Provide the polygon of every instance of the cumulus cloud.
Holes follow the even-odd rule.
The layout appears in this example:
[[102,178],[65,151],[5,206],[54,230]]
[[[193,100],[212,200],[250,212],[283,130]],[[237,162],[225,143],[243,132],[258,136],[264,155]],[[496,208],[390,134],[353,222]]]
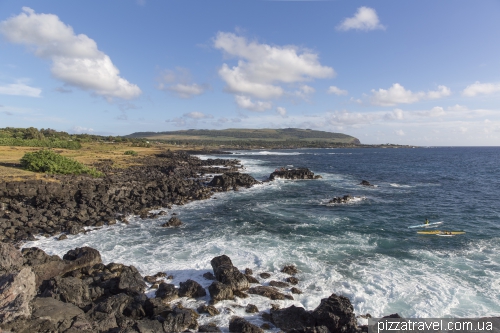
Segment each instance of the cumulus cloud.
[[405,134],[403,130],[396,130],[394,133],[399,136],[404,136]]
[[347,90],[343,90],[335,86],[330,86],[327,91],[328,94],[334,94],[338,96],[344,95],[348,95],[348,91]]
[[375,105],[386,106],[393,106],[399,104],[409,104],[417,102],[423,99],[438,99],[444,97],[449,96],[451,93],[450,89],[445,86],[440,85],[436,91],[422,92],[418,92],[414,93],[410,90],[406,90],[403,86],[398,83],[394,83],[389,89],[385,90],[386,89],[372,90],[371,104]]
[[384,119],[389,120],[401,120],[404,118],[404,114],[403,110],[399,109],[395,109],[391,112],[387,113],[384,115]]
[[91,91],[108,99],[115,98],[131,99],[140,95],[141,91],[138,86],[129,82],[120,76],[120,72],[114,65],[109,56],[98,49],[95,41],[84,34],[75,35],[72,27],[63,23],[56,14],[37,14],[32,8],[22,7],[23,13],[0,22],[0,32],[9,42],[27,45],[33,48],[34,54],[38,57],[52,60],[51,74],[68,85],[74,86],[84,90]]
[[327,123],[331,125],[341,126],[346,125],[352,126],[356,125],[367,124],[372,122],[380,117],[379,115],[375,114],[354,113],[344,110],[342,111],[337,111],[328,115],[326,118]]
[[191,76],[189,70],[178,66],[175,70],[164,70],[159,80],[158,89],[171,92],[175,94],[179,97],[184,99],[188,99],[195,96],[203,94],[206,90],[210,89],[208,85],[201,85],[196,83],[192,83]]
[[337,26],[337,30],[345,31],[353,29],[367,31],[380,29],[385,31],[385,28],[380,22],[377,14],[375,10],[371,8],[363,6],[359,8],[353,17],[347,18],[343,21]]
[[272,108],[272,104],[271,102],[261,101],[252,101],[249,97],[242,95],[235,95],[235,100],[237,104],[240,108],[243,108],[251,111],[260,112],[267,110]]
[[327,78],[335,75],[333,68],[321,65],[318,59],[318,55],[308,50],[302,49],[292,45],[284,46],[274,46],[249,41],[245,38],[232,33],[219,32],[214,39],[214,47],[224,52],[226,56],[238,59],[238,65],[231,67],[225,62],[219,70],[219,76],[227,83],[226,90],[231,93],[263,99],[279,98],[286,92],[280,84],[286,83],[288,84],[308,81],[319,78]]
[[82,134],[84,133],[91,134],[95,132],[92,128],[90,128],[79,126],[73,126],[70,130],[69,132],[71,133],[78,134]]
[[285,117],[287,112],[285,108],[283,107],[278,107],[277,106],[276,111],[280,116]]
[[445,115],[446,113],[442,107],[434,107],[430,110],[424,111],[419,111],[415,112],[416,115],[424,117],[437,117]]
[[495,93],[500,92],[500,83],[481,83],[477,81],[473,84],[468,86],[462,91],[462,95],[469,97],[474,97],[478,95],[487,95]]
[[175,124],[178,127],[189,126],[194,127],[199,123],[206,123],[205,119],[214,119],[213,115],[200,112],[196,111],[192,111],[194,112],[185,113],[180,117],[176,117],[172,119],[167,119],[166,122]]
[[466,111],[469,109],[465,106],[462,106],[458,104],[455,105],[446,109],[449,111]]
[[32,87],[20,82],[12,84],[0,85],[0,94],[7,95],[23,96],[34,97],[40,97],[40,95],[42,90],[39,88]]

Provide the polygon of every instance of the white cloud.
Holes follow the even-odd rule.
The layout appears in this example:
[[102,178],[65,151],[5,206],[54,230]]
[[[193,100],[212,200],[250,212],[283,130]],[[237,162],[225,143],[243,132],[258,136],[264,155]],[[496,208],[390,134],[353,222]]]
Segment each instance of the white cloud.
[[442,107],[434,107],[430,110],[424,111],[418,111],[413,113],[416,114],[416,115],[424,117],[437,117],[446,115],[446,113]]
[[126,99],[134,98],[140,95],[141,91],[139,87],[120,77],[119,71],[114,65],[108,55],[98,50],[96,42],[84,34],[75,35],[72,27],[61,22],[56,14],[36,14],[34,10],[23,6],[23,13],[0,22],[0,31],[9,42],[26,45],[34,47],[34,54],[39,57],[52,60],[52,75],[65,83],[82,89],[91,91],[108,99],[116,97]]
[[327,123],[331,125],[347,125],[351,126],[371,123],[381,117],[377,114],[354,113],[344,110],[342,111],[337,111],[333,113],[328,115],[326,118]]
[[192,83],[191,75],[188,69],[180,67],[178,67],[174,70],[164,70],[159,80],[160,81],[157,88],[164,91],[169,91],[176,94],[178,97],[186,99],[199,95],[203,94],[210,87],[207,85],[203,85]]
[[396,130],[394,133],[399,136],[404,136],[405,134],[403,130]]
[[240,108],[243,108],[252,111],[261,112],[272,108],[272,104],[271,102],[259,101],[254,102],[248,97],[241,95],[235,95],[235,100],[237,104]]
[[178,84],[166,87],[165,89],[173,92],[177,93],[178,96],[186,99],[196,95],[200,95],[204,93],[206,89],[206,87],[199,85],[195,83],[190,85],[180,83]]
[[401,120],[404,118],[404,114],[403,110],[399,109],[394,109],[393,111],[384,115],[384,119],[389,120]]
[[77,134],[81,134],[86,133],[91,134],[95,132],[92,128],[90,128],[79,126],[73,126],[70,130],[69,132],[72,133]]
[[487,95],[495,93],[500,92],[500,83],[481,83],[477,81],[473,84],[468,86],[463,90],[462,95],[469,97],[474,97],[481,94]]
[[399,104],[409,104],[417,102],[423,99],[436,99],[451,95],[450,89],[445,86],[438,86],[438,90],[434,91],[429,91],[428,93],[422,92],[418,92],[414,93],[410,90],[406,90],[403,86],[398,83],[394,83],[389,89],[385,90],[386,89],[372,90],[371,104],[375,105],[386,106],[393,106]]
[[327,91],[328,94],[334,94],[339,96],[344,95],[348,95],[348,91],[347,90],[343,90],[335,86],[330,86]]
[[358,9],[354,16],[350,18],[346,18],[338,27],[337,25],[337,30],[345,31],[353,29],[367,31],[374,30],[378,29],[385,30],[385,28],[381,23],[380,25],[379,19],[375,10],[371,8],[362,6]]
[[285,117],[287,112],[285,108],[283,107],[278,107],[277,106],[276,111],[280,116]]
[[43,91],[39,88],[31,87],[23,83],[16,83],[14,84],[1,85],[0,88],[0,94],[9,95],[23,96],[34,97],[40,97],[41,91]]
[[189,112],[191,113],[186,113],[182,116],[185,117],[193,119],[212,119],[213,117],[213,116],[209,114],[205,114],[201,112]]
[[279,84],[286,83],[294,83],[308,81],[318,78],[326,78],[334,76],[335,72],[331,67],[323,66],[319,63],[318,55],[308,50],[302,49],[292,45],[286,46],[274,46],[247,41],[246,38],[238,36],[232,33],[219,32],[214,40],[214,47],[224,52],[226,56],[238,58],[238,65],[231,67],[224,63],[219,71],[219,75],[227,83],[226,90],[239,95],[249,95],[257,98],[266,99],[281,97],[285,91]]
[[465,106],[462,106],[458,104],[454,105],[456,106],[448,107],[447,110],[450,111],[466,111],[469,109]]

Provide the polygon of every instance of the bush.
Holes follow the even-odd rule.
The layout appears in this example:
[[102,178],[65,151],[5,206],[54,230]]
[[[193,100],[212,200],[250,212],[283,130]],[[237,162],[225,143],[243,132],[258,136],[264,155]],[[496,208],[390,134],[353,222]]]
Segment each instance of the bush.
[[88,167],[72,159],[60,155],[51,150],[42,150],[32,153],[26,153],[21,160],[21,165],[24,169],[35,172],[44,172],[54,174],[72,174],[76,175],[83,174],[87,174],[94,177],[102,177],[104,174],[93,168]]
[[128,155],[137,156],[138,154],[136,151],[132,150],[128,150],[123,153],[126,155]]

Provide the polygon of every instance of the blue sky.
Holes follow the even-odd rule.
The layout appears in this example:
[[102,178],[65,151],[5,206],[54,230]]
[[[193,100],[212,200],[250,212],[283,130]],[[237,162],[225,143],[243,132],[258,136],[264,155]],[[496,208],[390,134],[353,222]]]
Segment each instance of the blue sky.
[[500,3],[496,0],[468,1],[457,0],[359,1],[162,1],[142,0],[66,2],[56,1],[5,1],[0,2],[0,126],[51,128],[76,133],[124,135],[139,131],[162,131],[195,128],[279,128],[294,127],[346,133],[357,137],[364,143],[391,143],[425,145],[500,145]]

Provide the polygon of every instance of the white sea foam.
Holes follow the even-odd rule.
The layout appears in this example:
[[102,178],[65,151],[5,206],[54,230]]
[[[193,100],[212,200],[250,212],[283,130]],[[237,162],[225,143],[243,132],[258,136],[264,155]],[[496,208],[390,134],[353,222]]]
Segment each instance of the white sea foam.
[[393,187],[402,188],[409,188],[414,187],[409,185],[405,185],[394,183],[390,183],[389,185]]
[[233,154],[236,155],[278,155],[276,156],[283,155],[283,156],[290,155],[301,155],[305,153],[295,152],[287,152],[267,151],[234,151]]

